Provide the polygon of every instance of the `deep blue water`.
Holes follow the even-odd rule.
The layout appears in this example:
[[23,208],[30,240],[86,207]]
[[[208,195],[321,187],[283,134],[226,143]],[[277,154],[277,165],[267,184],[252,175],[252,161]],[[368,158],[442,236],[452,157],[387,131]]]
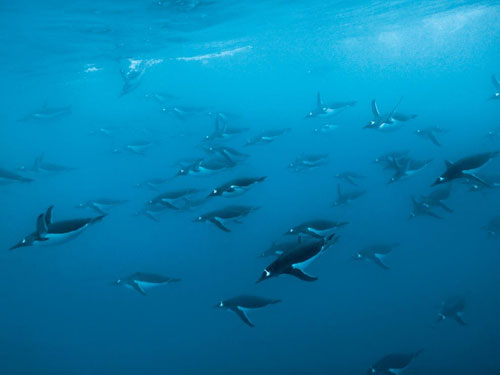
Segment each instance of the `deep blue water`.
[[[1,226],[0,231],[0,374],[364,374],[384,354],[421,352],[406,370],[407,374],[500,374],[500,272],[500,239],[483,228],[499,213],[500,158],[494,158],[479,174],[488,183],[471,193],[471,182],[463,178],[451,182],[451,195],[445,202],[454,212],[431,208],[442,220],[426,215],[409,219],[413,201],[433,191],[430,185],[445,169],[444,160],[456,161],[474,154],[499,150],[500,99],[488,99],[497,92],[490,76],[500,77],[500,4],[496,1],[378,1],[260,1],[196,0],[67,2],[22,0],[0,3],[0,99],[0,167],[35,181],[0,185]],[[292,238],[282,234],[290,228],[313,218],[350,222],[334,232],[340,239],[306,269],[319,280],[309,283],[285,274],[256,285],[255,281],[274,259],[257,257],[273,243]],[[54,204],[54,221],[99,216],[95,210],[76,208],[79,203],[103,198],[128,200],[72,240],[56,246],[32,246],[7,250],[35,230],[37,217]],[[204,151],[212,145],[226,145],[250,155],[235,166],[209,176],[176,176],[179,159],[227,159]],[[186,188],[202,190],[190,201],[199,204],[189,209],[165,209],[153,219],[138,214],[156,194]],[[221,301],[244,293],[282,301],[247,314],[256,327],[246,326],[233,312],[212,307]],[[224,232],[211,223],[193,222],[198,216],[232,204],[260,207]],[[136,272],[153,273],[183,279],[147,290],[147,296],[112,283]],[[373,118],[370,103],[375,98],[381,111],[419,115],[392,132],[363,128]],[[268,176],[241,196],[205,198],[214,188],[234,178]],[[400,243],[384,260],[389,269],[351,259],[361,247]],[[455,295],[465,296],[464,327],[452,319],[436,323],[442,302]],[[305,118],[314,107],[318,90],[325,105],[331,101],[356,101],[355,105],[325,118]],[[409,165],[407,159],[433,161],[414,175],[389,184],[395,166]],[[233,138],[206,142],[218,115],[229,128],[249,128]],[[288,167],[297,157],[327,153],[327,163],[298,172]],[[64,172],[26,171],[42,153],[45,162],[75,168]],[[245,146],[246,141],[266,130],[291,129],[269,143]],[[333,208],[339,182],[344,191],[363,190],[367,193],[347,204]],[[408,150],[408,155],[392,160],[386,169],[372,161],[381,154]],[[334,177],[345,170],[362,175],[356,186]],[[433,128],[441,147],[415,134],[416,130]],[[167,180],[155,190],[135,186],[153,177]],[[132,153],[125,146],[147,142],[147,149]],[[325,124],[339,125],[329,133],[314,132]],[[49,109],[67,107],[68,113],[56,116]],[[197,110],[190,115],[178,115],[184,106]]]

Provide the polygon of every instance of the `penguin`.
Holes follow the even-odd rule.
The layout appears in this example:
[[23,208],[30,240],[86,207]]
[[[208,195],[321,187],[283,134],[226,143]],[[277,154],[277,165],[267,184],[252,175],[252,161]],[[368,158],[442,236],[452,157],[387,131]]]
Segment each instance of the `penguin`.
[[447,319],[451,319],[455,320],[458,324],[462,326],[466,326],[467,324],[463,319],[463,314],[466,304],[466,300],[464,295],[456,295],[448,298],[443,302],[440,310],[438,316],[437,323]]
[[58,222],[52,222],[52,212],[53,206],[50,206],[47,210],[45,214],[40,214],[37,219],[36,227],[36,231],[23,238],[20,242],[10,248],[12,250],[22,247],[25,247],[42,244],[47,245],[56,245],[67,241],[77,236],[78,235],[89,226],[103,219],[106,215],[102,215],[92,218],[86,218],[60,221]]
[[489,185],[474,174],[500,153],[500,151],[495,151],[493,152],[487,152],[465,157],[453,163],[449,161],[445,161],[446,168],[445,172],[439,176],[431,186],[434,186],[452,181],[456,179],[465,178],[476,181],[487,186]]
[[318,278],[305,273],[304,269],[328,248],[335,243],[337,239],[334,234],[316,241],[305,243],[282,254],[275,260],[265,268],[260,277],[255,283],[259,283],[264,280],[284,274],[288,274],[296,277],[301,280],[310,282],[318,280]]
[[323,238],[328,236],[333,233],[336,228],[341,227],[348,224],[348,222],[338,222],[326,220],[319,219],[305,222],[297,226],[290,228],[284,235],[303,235],[318,238]]
[[224,156],[225,157],[213,158],[207,160],[201,159],[185,167],[180,168],[176,175],[176,176],[195,175],[210,175],[223,170],[235,167],[236,164],[231,158]]
[[163,105],[167,103],[172,102],[178,99],[176,96],[167,93],[159,92],[156,92],[152,93],[148,93],[144,94],[145,98],[150,99],[155,101],[159,104]]
[[429,216],[438,219],[443,219],[442,217],[436,214],[432,211],[430,206],[424,202],[419,202],[413,197],[411,197],[412,203],[413,208],[409,215],[409,219],[415,218],[417,216]]
[[494,188],[500,188],[500,174],[490,174],[486,175],[482,174],[477,174],[477,176],[483,181],[487,184],[481,184],[476,181],[465,178],[465,182],[469,187],[468,192],[477,192],[487,190]]
[[203,114],[207,114],[207,112],[205,108],[198,107],[192,106],[171,106],[173,107],[163,108],[162,107],[162,111],[165,113],[174,115],[179,120],[183,121],[190,117]]
[[428,127],[426,128],[421,128],[416,130],[415,133],[418,136],[424,139],[426,139],[430,141],[435,145],[439,147],[443,146],[441,144],[436,137],[435,133],[444,131],[441,128],[437,127]]
[[390,131],[397,130],[404,123],[408,121],[417,117],[417,115],[407,115],[400,113],[396,112],[397,107],[398,107],[402,100],[402,97],[398,103],[390,113],[386,114],[381,114],[379,110],[375,99],[371,102],[372,112],[374,117],[364,128],[377,130],[382,131]]
[[498,126],[487,132],[487,133],[484,138],[488,138],[491,142],[496,142],[500,136],[500,126]]
[[211,193],[207,196],[210,197],[220,196],[229,197],[233,197],[238,196],[243,194],[249,190],[255,185],[264,181],[268,176],[263,176],[261,177],[239,178],[230,181],[213,189]]
[[213,145],[209,147],[204,150],[208,153],[215,153],[220,155],[220,156],[229,158],[232,160],[237,161],[241,161],[249,157],[250,155],[239,151],[233,148],[226,146],[217,146]]
[[236,135],[238,135],[248,131],[248,128],[231,128],[227,126],[227,123],[223,116],[217,112],[215,122],[215,128],[213,133],[204,137],[206,141],[211,141],[217,139],[228,139]]
[[0,183],[2,184],[6,184],[14,182],[25,182],[23,183],[35,181],[33,180],[35,179],[24,177],[16,173],[7,170],[0,167]]
[[200,192],[200,190],[195,188],[186,188],[186,189],[171,191],[160,194],[151,199],[148,203],[151,205],[162,205],[169,208],[176,210],[180,208],[181,200],[187,199]]
[[155,287],[175,282],[180,282],[182,279],[169,277],[152,273],[136,272],[124,278],[116,280],[113,284],[123,286],[127,288],[133,289],[140,293],[141,295],[146,296],[146,290]]
[[413,175],[422,170],[429,164],[432,162],[432,159],[422,160],[424,161],[415,160],[408,158],[403,158],[399,159],[393,158],[391,160],[393,165],[394,173],[388,182],[388,184],[396,182]]
[[422,353],[423,349],[420,349],[419,351],[412,353],[395,353],[387,355],[383,357],[373,364],[368,373],[376,375],[376,374],[385,375],[398,375],[404,370]]
[[36,172],[57,173],[66,172],[71,171],[76,169],[74,168],[47,162],[44,161],[44,153],[43,153],[36,158],[31,168],[27,168],[24,166],[20,167],[20,170],[23,170],[31,172]]
[[491,77],[491,81],[495,89],[495,93],[489,98],[490,100],[495,99],[500,99],[500,82],[497,77],[493,74]]
[[270,299],[256,296],[246,295],[241,295],[226,300],[222,300],[213,307],[221,309],[227,309],[232,311],[246,324],[251,327],[255,327],[253,323],[248,319],[247,315],[247,311],[250,310],[262,308],[269,305],[276,304],[282,301],[279,299]]
[[72,112],[71,108],[70,106],[56,107],[48,107],[45,102],[42,107],[38,110],[32,112],[17,121],[24,122],[47,121],[52,121],[61,119],[61,118],[69,116]]
[[280,129],[265,131],[252,138],[248,139],[245,145],[245,146],[249,146],[259,144],[266,144],[270,143],[279,137],[292,130],[289,128],[283,128],[285,129]]
[[279,242],[272,242],[271,246],[267,249],[261,253],[260,253],[258,257],[261,258],[274,256],[275,257],[279,256],[301,245],[303,241],[301,236],[299,235],[296,240],[287,241]]
[[250,213],[258,209],[258,207],[248,206],[234,205],[232,206],[228,206],[222,209],[217,210],[206,213],[199,216],[193,222],[211,222],[224,232],[232,232],[224,225],[229,221],[233,221],[239,223],[241,219],[246,216]]
[[313,129],[313,132],[318,134],[320,133],[325,134],[330,133],[336,130],[341,126],[337,124],[325,124],[321,126]]
[[379,164],[383,165],[384,169],[392,169],[394,168],[393,159],[399,159],[404,157],[409,154],[409,150],[405,150],[403,151],[399,151],[384,153],[386,154],[381,155],[373,160],[374,165],[375,164]]
[[125,204],[129,201],[123,200],[107,199],[105,198],[103,199],[90,200],[86,202],[78,204],[75,208],[88,208],[92,209],[98,213],[105,214],[109,212],[113,208],[119,205]]
[[500,234],[500,216],[495,216],[484,226],[481,228],[487,232],[488,236],[493,237],[498,237]]
[[121,97],[135,90],[141,84],[142,78],[145,72],[147,63],[143,60],[135,60],[129,59],[126,69],[120,69],[120,73],[123,82],[122,89],[119,96]]
[[320,92],[317,92],[316,101],[316,107],[307,114],[306,118],[325,118],[339,113],[347,108],[354,106],[357,102],[356,101],[336,102],[326,103],[322,102]]
[[326,164],[328,160],[328,154],[307,154],[297,158],[291,163],[290,163],[288,167],[295,172],[301,172],[305,170],[309,170]]
[[134,216],[139,216],[143,215],[150,219],[151,220],[156,222],[160,222],[159,218],[156,216],[170,208],[164,205],[145,205],[145,206],[134,214]]
[[363,248],[356,253],[353,257],[354,260],[369,260],[373,262],[378,266],[384,269],[390,269],[382,260],[396,247],[400,245],[396,243],[394,244],[378,244]]
[[364,195],[367,191],[362,190],[347,192],[342,192],[340,183],[337,186],[337,195],[338,195],[337,199],[333,204],[334,207],[336,207],[347,204],[352,201],[357,199]]
[[421,196],[421,202],[426,205],[430,207],[439,207],[448,212],[451,213],[454,211],[441,201],[448,199],[451,193],[451,183],[447,187],[439,189],[433,190],[430,194]]
[[113,153],[120,153],[121,151],[125,151],[138,155],[144,155],[148,149],[149,149],[153,146],[155,142],[149,141],[137,141],[128,144],[123,147],[123,149],[115,149],[114,148]]
[[165,184],[165,183],[170,180],[166,178],[153,178],[141,182],[135,185],[136,187],[143,188],[147,188],[154,191],[158,191],[161,185]]
[[350,171],[346,171],[338,173],[335,176],[336,179],[342,180],[354,186],[358,186],[358,182],[356,180],[362,179],[365,177],[364,176],[354,172]]

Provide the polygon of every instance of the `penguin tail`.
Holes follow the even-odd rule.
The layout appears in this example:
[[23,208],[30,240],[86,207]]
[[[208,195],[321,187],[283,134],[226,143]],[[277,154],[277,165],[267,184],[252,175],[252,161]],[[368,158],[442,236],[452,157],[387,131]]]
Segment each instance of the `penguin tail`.
[[276,304],[282,302],[282,300],[280,299],[277,299],[273,300],[269,303],[272,304]]
[[423,348],[419,349],[419,350],[415,352],[413,357],[415,358],[419,356],[424,350],[424,348]]
[[266,180],[267,178],[267,176],[263,176],[257,179],[258,182],[262,182]]
[[90,224],[93,224],[100,221],[105,217],[107,216],[107,214],[104,214],[100,215],[96,217],[91,219]]

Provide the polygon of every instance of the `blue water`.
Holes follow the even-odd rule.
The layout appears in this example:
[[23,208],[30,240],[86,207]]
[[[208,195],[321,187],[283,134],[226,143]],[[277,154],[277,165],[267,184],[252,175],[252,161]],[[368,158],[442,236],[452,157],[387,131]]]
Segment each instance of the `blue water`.
[[[499,213],[500,195],[493,183],[475,193],[464,178],[453,182],[451,196],[445,202],[454,212],[431,208],[441,219],[421,215],[409,220],[412,198],[431,193],[431,184],[445,169],[444,160],[456,161],[467,156],[499,149],[500,100],[488,100],[496,91],[490,76],[500,77],[500,4],[496,1],[292,1],[166,0],[44,1],[24,0],[0,3],[0,119],[0,167],[35,181],[0,185],[1,226],[0,231],[0,374],[365,374],[384,354],[423,351],[406,370],[407,374],[500,374],[500,293],[500,242],[483,228]],[[350,222],[334,232],[340,239],[306,269],[319,280],[311,283],[286,275],[254,283],[273,259],[257,257],[274,242],[291,238],[282,234],[292,227],[313,218]],[[54,221],[99,216],[95,210],[76,208],[79,203],[103,198],[127,200],[72,240],[56,246],[33,246],[7,250],[36,229],[36,217],[54,204]],[[249,129],[230,139],[215,142],[251,155],[233,167],[210,176],[175,176],[180,158],[211,159],[204,137],[213,133],[216,114],[221,112],[228,127]],[[198,206],[155,213],[158,222],[138,213],[155,194],[186,188],[200,189]],[[393,172],[373,162],[380,154],[405,150],[412,159],[433,161],[410,177],[388,184]],[[213,308],[216,303],[244,293],[283,301],[248,313],[256,328],[245,325],[232,311]],[[224,232],[209,222],[193,222],[199,215],[234,204],[260,207]],[[183,279],[147,291],[147,296],[112,283],[136,272],[149,272]],[[398,111],[418,115],[392,133],[363,128],[373,118],[370,103],[375,98],[382,112]],[[204,199],[214,188],[236,177],[268,177],[240,197]],[[391,268],[384,270],[373,262],[353,262],[357,250],[380,243],[400,243],[383,261]],[[465,295],[464,326],[451,319],[436,323],[442,301],[454,295]],[[327,118],[304,118],[315,106],[318,90],[324,102],[356,100],[357,104]],[[297,172],[287,167],[299,156],[327,153],[327,164]],[[246,141],[265,130],[291,129],[270,143],[245,147]],[[343,206],[333,207],[339,182],[345,191],[363,190],[367,193]],[[43,152],[45,162],[75,168],[60,173],[28,170]],[[435,134],[442,147],[414,134],[416,130],[435,126],[447,131]],[[347,170],[364,176],[356,187],[334,177]],[[484,178],[500,173],[500,158],[495,158],[481,172]],[[167,180],[156,191],[136,185],[153,177]],[[132,153],[126,145],[147,142],[147,149]],[[326,124],[339,125],[329,133],[313,131]],[[68,113],[34,117],[65,106]],[[179,115],[180,107],[196,109],[191,115]]]

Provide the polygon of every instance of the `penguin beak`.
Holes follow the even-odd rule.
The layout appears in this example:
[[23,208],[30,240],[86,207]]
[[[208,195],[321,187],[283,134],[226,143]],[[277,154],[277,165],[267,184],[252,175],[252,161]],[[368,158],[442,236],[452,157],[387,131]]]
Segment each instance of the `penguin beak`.
[[265,271],[261,274],[261,275],[259,279],[256,281],[256,285],[257,284],[261,282],[270,276],[269,272]]

